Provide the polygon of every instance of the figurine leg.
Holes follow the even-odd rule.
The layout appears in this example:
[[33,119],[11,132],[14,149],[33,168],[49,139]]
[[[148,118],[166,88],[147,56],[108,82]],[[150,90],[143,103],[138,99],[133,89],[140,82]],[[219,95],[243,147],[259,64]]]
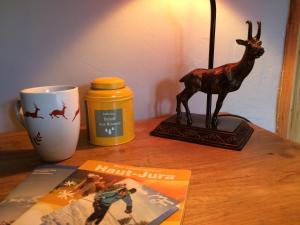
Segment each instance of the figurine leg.
[[176,96],[177,100],[177,105],[176,109],[177,115],[177,121],[180,121],[182,115],[181,110],[180,104],[182,103],[185,108],[187,120],[187,124],[190,125],[192,124],[192,119],[190,111],[188,105],[188,101],[191,97],[196,91],[194,90],[189,89],[185,88],[183,91]]
[[185,108],[187,121],[187,125],[192,125],[192,119],[190,111],[188,105],[188,101],[183,101],[183,105]]
[[176,96],[177,104],[176,108],[177,116],[177,121],[178,121],[180,120],[182,116],[181,107],[181,98],[183,91]]
[[212,119],[212,127],[215,128],[217,127],[218,119],[217,117],[220,110],[222,106],[224,100],[227,95],[227,93],[222,93],[220,94],[219,95],[217,101],[216,106]]
[[182,104],[184,100],[185,102],[186,97],[188,94],[189,90],[185,88],[185,89],[176,96],[177,104],[176,108],[177,116],[177,120],[180,120],[182,116],[181,107],[181,102]]
[[186,91],[185,90],[183,97],[182,95],[182,100],[181,100],[183,105],[185,108],[187,120],[187,125],[191,125],[192,123],[192,119],[190,111],[188,106],[188,102],[189,100],[196,91],[192,89],[185,89]]

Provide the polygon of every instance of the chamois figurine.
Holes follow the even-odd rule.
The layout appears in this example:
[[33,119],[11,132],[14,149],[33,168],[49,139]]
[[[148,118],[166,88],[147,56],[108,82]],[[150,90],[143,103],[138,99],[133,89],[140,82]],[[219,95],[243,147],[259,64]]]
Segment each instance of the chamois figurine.
[[180,82],[184,82],[185,88],[182,92],[177,95],[177,105],[176,109],[177,115],[177,120],[179,121],[182,115],[181,110],[181,102],[186,110],[187,124],[192,125],[192,119],[188,104],[188,100],[198,91],[210,94],[218,94],[215,110],[213,114],[211,123],[212,127],[216,127],[218,121],[217,117],[224,100],[228,93],[239,89],[243,81],[251,71],[254,65],[256,57],[258,58],[264,54],[264,49],[260,40],[261,32],[261,22],[257,22],[258,26],[258,30],[256,36],[252,38],[252,22],[247,20],[248,28],[248,36],[247,40],[236,39],[237,44],[245,46],[245,51],[243,57],[239,62],[227,64],[221,66],[213,69],[195,69],[180,79]]

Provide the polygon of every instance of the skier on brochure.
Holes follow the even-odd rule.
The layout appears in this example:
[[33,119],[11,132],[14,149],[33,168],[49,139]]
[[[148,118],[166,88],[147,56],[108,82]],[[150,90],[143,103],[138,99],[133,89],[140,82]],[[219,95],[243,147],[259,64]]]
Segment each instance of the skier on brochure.
[[131,188],[129,191],[126,187],[115,191],[97,192],[95,196],[93,204],[94,210],[94,211],[87,219],[85,224],[87,225],[91,225],[95,220],[95,224],[99,224],[103,219],[112,204],[117,201],[121,199],[125,202],[126,206],[126,208],[125,213],[130,214],[132,211],[132,200],[130,195],[136,192],[136,188]]

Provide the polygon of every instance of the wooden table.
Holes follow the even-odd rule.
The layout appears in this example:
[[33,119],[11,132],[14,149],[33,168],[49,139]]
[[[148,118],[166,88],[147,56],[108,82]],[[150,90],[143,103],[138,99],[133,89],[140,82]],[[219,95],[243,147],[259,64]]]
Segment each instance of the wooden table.
[[[89,159],[101,160],[140,166],[191,169],[192,174],[183,225],[278,225],[300,225],[300,147],[256,126],[253,135],[247,145],[241,152],[221,149],[189,143],[149,136],[149,132],[163,119],[159,118],[136,123],[136,139],[129,143],[114,147],[97,147],[87,144],[84,130],[81,134],[78,149],[72,158],[60,163],[70,165],[79,165]],[[30,173],[32,169],[40,163],[25,132],[0,134],[0,200]]]

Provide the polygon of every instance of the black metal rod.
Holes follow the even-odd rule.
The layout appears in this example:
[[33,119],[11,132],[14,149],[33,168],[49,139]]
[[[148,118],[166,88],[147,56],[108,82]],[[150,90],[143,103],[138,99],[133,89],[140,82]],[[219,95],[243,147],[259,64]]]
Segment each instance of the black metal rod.
[[[210,32],[209,55],[208,68],[211,69],[212,69],[214,65],[214,56],[215,38],[216,19],[216,5],[215,0],[210,0],[211,10]],[[212,94],[208,92],[207,96],[206,115],[206,126],[207,128],[211,128],[211,110],[212,98]]]

